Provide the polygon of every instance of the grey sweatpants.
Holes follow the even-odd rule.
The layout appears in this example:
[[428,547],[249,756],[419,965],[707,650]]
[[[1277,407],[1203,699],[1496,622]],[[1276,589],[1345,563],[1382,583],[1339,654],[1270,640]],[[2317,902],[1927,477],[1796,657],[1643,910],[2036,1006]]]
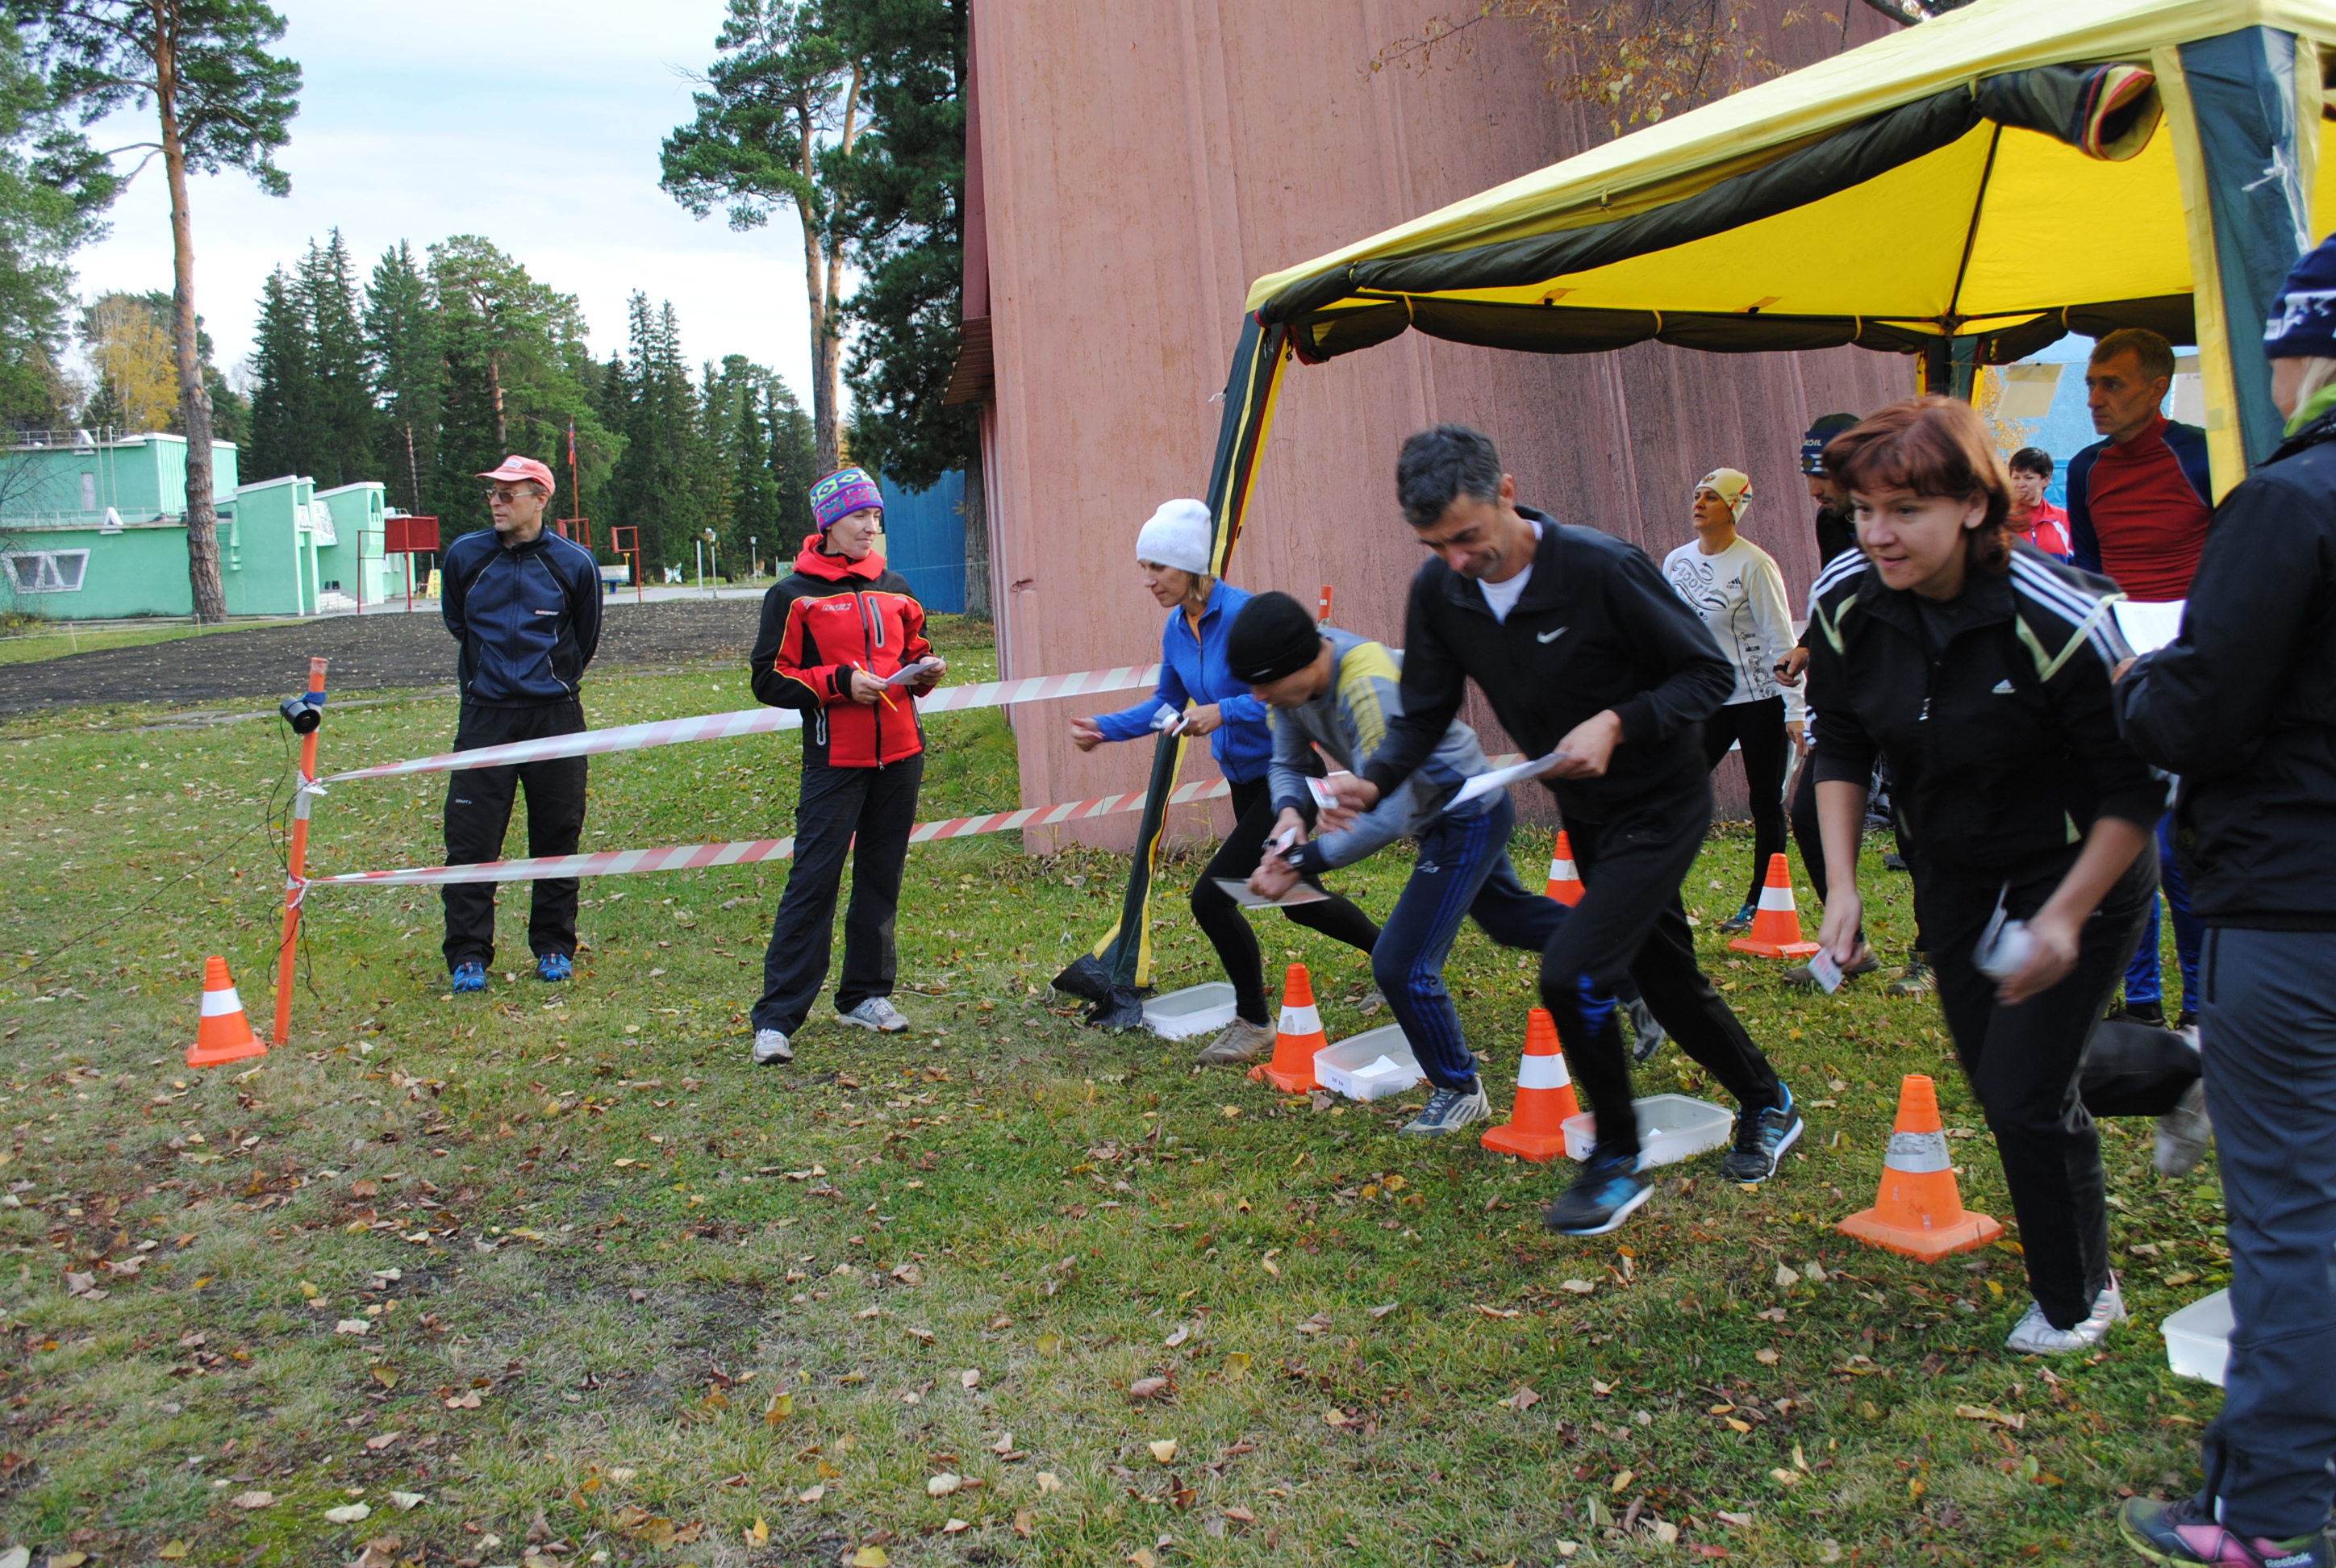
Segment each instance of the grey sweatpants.
[[2214,1116],[2233,1259],[2231,1299],[2234,1318],[2223,1411],[2205,1438],[2206,1495],[2220,1501],[2222,1523],[2242,1535],[2284,1539],[2318,1529],[2329,1517],[2335,1486],[2328,1467],[2336,1452],[2336,1010],[2327,983],[2336,972],[2336,934],[2215,928],[2205,934],[2201,1022],[2208,1104]]

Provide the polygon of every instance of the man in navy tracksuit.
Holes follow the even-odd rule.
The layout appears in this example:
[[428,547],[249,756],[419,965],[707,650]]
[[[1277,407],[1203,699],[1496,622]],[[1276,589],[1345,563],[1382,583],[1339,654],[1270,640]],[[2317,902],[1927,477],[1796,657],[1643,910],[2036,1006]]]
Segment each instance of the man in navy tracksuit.
[[[442,614],[460,647],[457,751],[578,733],[586,728],[579,696],[581,677],[598,648],[601,607],[598,565],[588,550],[544,529],[543,518],[555,486],[550,471],[539,461],[513,455],[485,474],[493,527],[459,536],[443,558]],[[470,864],[501,858],[517,787],[526,787],[530,856],[565,855],[578,851],[586,807],[588,759],[573,757],[460,771],[450,774],[444,817],[447,864]],[[445,956],[454,992],[482,991],[493,951],[495,895],[492,883],[462,883],[444,887]],[[535,881],[528,939],[541,979],[562,982],[572,973],[579,881],[560,879]]]

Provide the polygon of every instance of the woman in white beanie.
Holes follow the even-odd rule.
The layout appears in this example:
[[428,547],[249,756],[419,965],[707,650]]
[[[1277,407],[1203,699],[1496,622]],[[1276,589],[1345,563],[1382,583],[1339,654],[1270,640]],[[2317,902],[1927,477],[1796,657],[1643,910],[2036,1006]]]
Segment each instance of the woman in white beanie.
[[1803,699],[1797,688],[1780,686],[1776,668],[1796,646],[1781,571],[1772,557],[1737,531],[1752,495],[1751,482],[1738,470],[1722,467],[1703,477],[1693,491],[1692,515],[1697,539],[1674,550],[1664,560],[1664,574],[1680,598],[1700,617],[1736,674],[1735,691],[1702,728],[1708,764],[1715,768],[1733,745],[1740,745],[1756,833],[1749,885],[1740,910],[1721,922],[1718,930],[1730,934],[1750,929],[1771,855],[1786,852],[1787,829],[1783,788],[1790,755],[1804,732]]
[[[1250,594],[1211,575],[1214,531],[1207,506],[1193,499],[1165,502],[1140,531],[1135,557],[1144,585],[1168,614],[1163,637],[1161,681],[1153,696],[1119,712],[1072,719],[1072,740],[1082,751],[1152,734],[1163,706],[1183,716],[1186,735],[1209,736],[1212,755],[1229,784],[1236,824],[1192,890],[1191,907],[1236,991],[1237,1018],[1199,1056],[1204,1065],[1243,1063],[1270,1049],[1274,1038],[1257,940],[1239,906],[1217,886],[1217,878],[1245,883],[1263,858],[1265,840],[1276,819],[1268,778],[1273,747],[1264,708],[1226,667],[1225,638]],[[1348,898],[1330,892],[1323,900],[1285,908],[1288,918],[1368,954],[1378,938],[1378,926]]]

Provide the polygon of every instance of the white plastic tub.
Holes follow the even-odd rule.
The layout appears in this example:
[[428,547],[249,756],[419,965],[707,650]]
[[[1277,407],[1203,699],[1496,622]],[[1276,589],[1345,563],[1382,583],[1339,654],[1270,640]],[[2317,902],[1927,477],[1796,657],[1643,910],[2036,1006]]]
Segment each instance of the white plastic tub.
[[2229,1339],[2234,1322],[2226,1289],[2212,1293],[2166,1317],[2162,1325],[2170,1368],[2178,1376],[2204,1380],[2219,1387],[2224,1386]]
[[1318,1081],[1332,1091],[1358,1100],[1369,1101],[1399,1095],[1419,1085],[1425,1079],[1416,1057],[1399,1026],[1387,1025],[1334,1044],[1315,1054],[1314,1073]]
[[1179,1039],[1219,1030],[1232,1023],[1237,1014],[1237,1001],[1233,986],[1219,980],[1192,987],[1153,997],[1144,1003],[1144,1018],[1148,1030],[1165,1038]]
[[[1721,1106],[1681,1095],[1662,1093],[1634,1101],[1641,1147],[1640,1170],[1678,1163],[1729,1145],[1735,1117]],[[1595,1116],[1585,1111],[1562,1122],[1567,1156],[1578,1162],[1586,1160],[1595,1144]]]

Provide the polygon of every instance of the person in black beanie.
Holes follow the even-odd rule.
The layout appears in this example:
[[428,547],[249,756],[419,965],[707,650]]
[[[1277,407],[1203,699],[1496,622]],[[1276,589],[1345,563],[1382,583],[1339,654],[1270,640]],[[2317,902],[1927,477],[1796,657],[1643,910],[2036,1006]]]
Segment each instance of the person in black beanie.
[[[1539,952],[1568,918],[1567,908],[1519,884],[1506,852],[1515,813],[1505,787],[1459,799],[1466,782],[1490,770],[1475,732],[1455,719],[1448,722],[1431,755],[1400,788],[1350,824],[1309,839],[1317,816],[1307,781],[1323,776],[1324,760],[1348,770],[1371,756],[1401,708],[1399,654],[1354,634],[1317,624],[1306,609],[1286,594],[1269,592],[1251,598],[1233,624],[1227,644],[1227,666],[1271,712],[1273,838],[1250,881],[1251,891],[1271,899],[1286,895],[1304,876],[1356,863],[1403,836],[1418,845],[1413,869],[1372,950],[1373,974],[1434,1090],[1421,1115],[1400,1129],[1410,1137],[1448,1135],[1489,1115],[1491,1107],[1441,972],[1463,918],[1473,917],[1493,941]],[[1591,1006],[1611,1011],[1611,1000],[1592,998]]]
[[1594,1018],[1586,1000],[1630,975],[1672,1039],[1739,1103],[1736,1134],[1721,1171],[1736,1182],[1765,1181],[1803,1129],[1792,1096],[1698,966],[1679,887],[1702,848],[1714,803],[1700,743],[1700,723],[1732,692],[1735,677],[1706,629],[1636,546],[1519,505],[1491,439],[1466,426],[1446,424],[1409,437],[1397,464],[1397,494],[1406,520],[1433,557],[1414,577],[1407,605],[1401,714],[1359,778],[1331,782],[1343,813],[1368,811],[1426,762],[1475,678],[1504,727],[1535,755],[1555,755],[1543,780],[1558,801],[1587,891],[1543,951],[1539,990],[1597,1120],[1597,1143],[1573,1186],[1543,1216],[1550,1228],[1575,1235],[1610,1232],[1647,1201],[1626,1046],[1611,1015]]

